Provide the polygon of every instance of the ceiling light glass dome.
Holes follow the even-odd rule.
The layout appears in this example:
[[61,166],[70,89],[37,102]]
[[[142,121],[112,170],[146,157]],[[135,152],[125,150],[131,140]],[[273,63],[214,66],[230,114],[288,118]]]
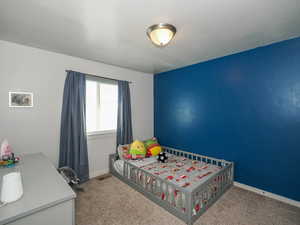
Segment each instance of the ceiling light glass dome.
[[147,30],[147,34],[152,43],[159,47],[163,47],[170,43],[170,42],[174,37],[176,32],[176,28],[173,25],[164,23],[159,23],[161,24],[157,24],[150,26]]

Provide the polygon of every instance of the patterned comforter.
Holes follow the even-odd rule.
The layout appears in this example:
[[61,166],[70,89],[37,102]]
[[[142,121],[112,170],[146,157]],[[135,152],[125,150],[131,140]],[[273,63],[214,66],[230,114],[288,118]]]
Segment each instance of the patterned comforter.
[[209,164],[203,162],[191,160],[183,157],[179,157],[174,155],[168,155],[169,159],[166,163],[157,162],[157,161],[147,165],[138,167],[150,173],[163,179],[165,179],[178,186],[192,190],[200,184],[204,182],[211,177],[214,173],[218,172],[221,168],[215,165]]
[[[193,160],[183,157],[168,154],[168,161],[164,163],[159,162],[153,158],[148,158],[140,160],[128,160],[129,163],[141,169],[140,173],[133,169],[128,171],[128,178],[133,179],[147,190],[151,190],[155,195],[163,200],[167,201],[175,207],[185,211],[186,209],[186,194],[177,189],[178,186],[190,192],[209,179],[216,173],[222,169],[221,167],[203,162]],[[215,193],[219,187],[220,182],[226,177],[219,175],[214,179],[213,184],[208,187],[204,192],[205,196],[201,196],[204,198],[197,198],[193,200],[193,211],[194,215],[206,204],[206,200],[211,195]],[[175,188],[171,186],[167,186],[165,182],[161,183],[157,177],[175,184]],[[123,160],[118,160],[120,167],[120,175],[123,170],[124,162]],[[143,175],[141,171],[145,171],[151,174],[151,177]]]

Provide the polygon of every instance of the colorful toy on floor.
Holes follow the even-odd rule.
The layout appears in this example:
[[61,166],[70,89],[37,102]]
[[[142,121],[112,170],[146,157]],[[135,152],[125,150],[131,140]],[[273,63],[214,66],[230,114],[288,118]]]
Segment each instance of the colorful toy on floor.
[[147,156],[157,156],[162,150],[161,146],[158,143],[156,138],[154,137],[150,139],[144,141],[145,146],[147,150]]
[[157,157],[158,161],[163,163],[167,162],[168,157],[167,156],[165,152],[160,152]]

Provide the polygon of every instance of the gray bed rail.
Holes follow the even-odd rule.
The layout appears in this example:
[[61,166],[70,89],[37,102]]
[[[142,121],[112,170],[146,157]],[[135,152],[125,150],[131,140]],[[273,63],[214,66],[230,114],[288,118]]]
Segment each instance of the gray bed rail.
[[[124,161],[123,173],[119,174],[114,168],[115,154],[111,154],[109,157],[109,165],[110,173],[129,185],[165,209],[185,222],[186,224],[191,225],[233,184],[234,166],[233,162],[218,159],[201,155],[180,150],[163,146],[164,151],[174,155],[218,166],[222,169],[216,173],[209,179],[192,190],[183,188],[150,173],[138,167],[133,165],[126,161]],[[176,198],[172,193],[176,192]]]

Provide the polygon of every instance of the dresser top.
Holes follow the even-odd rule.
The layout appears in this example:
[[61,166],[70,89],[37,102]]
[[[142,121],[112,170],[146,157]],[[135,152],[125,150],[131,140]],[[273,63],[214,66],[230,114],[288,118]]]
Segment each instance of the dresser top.
[[[66,201],[76,198],[76,194],[74,192],[65,181],[48,158],[46,158],[41,152],[36,154],[26,154],[22,156],[20,161],[17,165],[21,173],[24,193],[20,200],[15,201],[17,202],[10,203],[0,208],[0,225],[5,224],[47,208]],[[2,176],[8,173],[16,170],[13,168],[0,168],[0,187],[1,189]]]

